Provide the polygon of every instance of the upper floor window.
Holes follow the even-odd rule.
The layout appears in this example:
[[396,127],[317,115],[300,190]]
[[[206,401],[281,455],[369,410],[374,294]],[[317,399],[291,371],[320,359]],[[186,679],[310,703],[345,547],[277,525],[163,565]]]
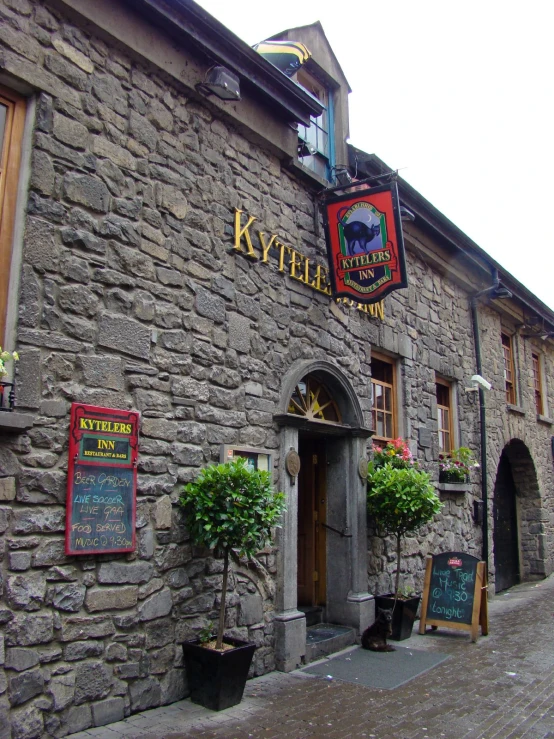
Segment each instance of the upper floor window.
[[542,376],[540,358],[538,354],[532,353],[532,366],[534,390],[535,405],[537,414],[542,415],[544,414],[544,404],[542,384]]
[[319,117],[310,119],[310,126],[299,124],[298,131],[301,146],[299,150],[299,158],[304,166],[308,167],[321,177],[327,180],[331,180],[331,171],[334,166],[333,115],[333,104],[332,93],[325,85],[304,69],[300,69],[296,76],[296,82],[313,95],[326,107]]
[[504,361],[504,374],[505,382],[506,402],[515,406],[516,402],[515,371],[513,357],[513,348],[512,337],[502,332],[501,337]]
[[453,447],[452,418],[452,391],[450,383],[436,376],[436,397],[437,403],[438,425],[439,452],[443,454],[448,454],[452,451]]
[[25,112],[25,104],[22,98],[8,90],[0,86],[0,345],[4,345],[4,338],[6,326],[6,317],[13,234],[18,177],[21,157],[21,141],[23,132]]
[[393,361],[383,357],[377,357],[373,355],[371,361],[372,376],[371,380],[372,400],[372,419],[375,432],[373,439],[377,441],[388,441],[396,438],[395,384],[395,367]]

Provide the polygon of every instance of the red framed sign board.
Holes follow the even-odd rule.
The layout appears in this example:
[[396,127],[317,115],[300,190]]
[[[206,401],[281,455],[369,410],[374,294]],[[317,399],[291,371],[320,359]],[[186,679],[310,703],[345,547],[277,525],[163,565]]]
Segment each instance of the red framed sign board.
[[331,284],[334,297],[346,297],[363,304],[371,304],[379,301],[390,292],[407,286],[404,246],[397,187],[395,182],[384,186],[368,188],[331,198],[325,202],[325,227]]
[[138,412],[105,408],[73,402],[71,409],[66,514],[66,554],[82,554],[128,552],[136,550],[136,492],[138,449],[138,432],[140,416]]

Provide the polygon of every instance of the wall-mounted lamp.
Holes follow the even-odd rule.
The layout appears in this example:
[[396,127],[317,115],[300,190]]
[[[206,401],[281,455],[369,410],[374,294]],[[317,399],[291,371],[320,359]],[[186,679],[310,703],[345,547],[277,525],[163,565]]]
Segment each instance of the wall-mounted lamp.
[[224,101],[236,101],[240,100],[240,83],[238,77],[223,66],[213,66],[207,72],[204,82],[197,84],[196,89],[202,94],[208,96],[212,94]]
[[415,214],[409,210],[409,209],[404,206],[400,206],[400,216],[402,221],[407,221],[414,222],[415,220]]
[[338,185],[347,186],[352,184],[352,178],[347,168],[345,166],[340,168],[334,168],[334,176],[335,180]]

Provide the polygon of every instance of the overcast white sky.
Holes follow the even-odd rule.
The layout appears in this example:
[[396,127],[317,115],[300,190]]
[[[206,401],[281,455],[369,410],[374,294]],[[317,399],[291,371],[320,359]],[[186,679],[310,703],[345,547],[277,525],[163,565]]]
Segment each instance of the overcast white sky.
[[554,263],[554,202],[552,180],[554,169],[554,4],[546,0],[529,0],[525,3],[508,0],[468,0],[464,3],[445,0],[354,0],[347,2],[304,0],[278,0],[274,4],[257,0],[198,0],[202,6],[251,46],[282,30],[320,20],[353,91],[350,97],[350,142],[368,152],[377,154],[479,245],[554,310],[552,282]]

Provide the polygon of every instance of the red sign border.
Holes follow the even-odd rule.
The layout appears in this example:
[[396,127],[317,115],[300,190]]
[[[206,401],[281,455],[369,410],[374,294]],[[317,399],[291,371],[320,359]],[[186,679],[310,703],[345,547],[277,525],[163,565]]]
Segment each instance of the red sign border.
[[[408,286],[402,224],[400,213],[400,205],[396,181],[388,184],[339,195],[325,199],[324,221],[329,269],[329,274],[333,298],[345,297],[361,304],[373,304],[381,301],[385,296],[394,291]],[[362,295],[350,288],[340,287],[341,281],[337,278],[335,258],[337,253],[337,236],[330,226],[328,210],[328,206],[343,202],[353,204],[365,197],[389,191],[391,195],[391,204],[396,238],[393,244],[400,274],[400,279],[388,284],[382,289],[377,289],[370,297]]]
[[[70,419],[69,446],[66,507],[65,555],[81,555],[123,553],[136,551],[136,501],[137,479],[138,445],[138,437],[140,418],[140,413],[136,411],[123,410],[90,405],[83,403],[72,403]],[[131,547],[108,549],[91,549],[74,551],[70,546],[70,542],[73,502],[73,487],[72,483],[75,464],[79,455],[79,445],[85,430],[79,430],[78,425],[79,420],[86,413],[96,419],[121,423],[132,423],[132,434],[121,434],[129,439],[131,450],[131,459],[129,463],[119,464],[115,463],[110,466],[133,470],[132,514],[132,542]],[[79,464],[93,467],[106,464],[105,460],[83,462],[82,459]],[[85,432],[90,433],[90,429]]]

